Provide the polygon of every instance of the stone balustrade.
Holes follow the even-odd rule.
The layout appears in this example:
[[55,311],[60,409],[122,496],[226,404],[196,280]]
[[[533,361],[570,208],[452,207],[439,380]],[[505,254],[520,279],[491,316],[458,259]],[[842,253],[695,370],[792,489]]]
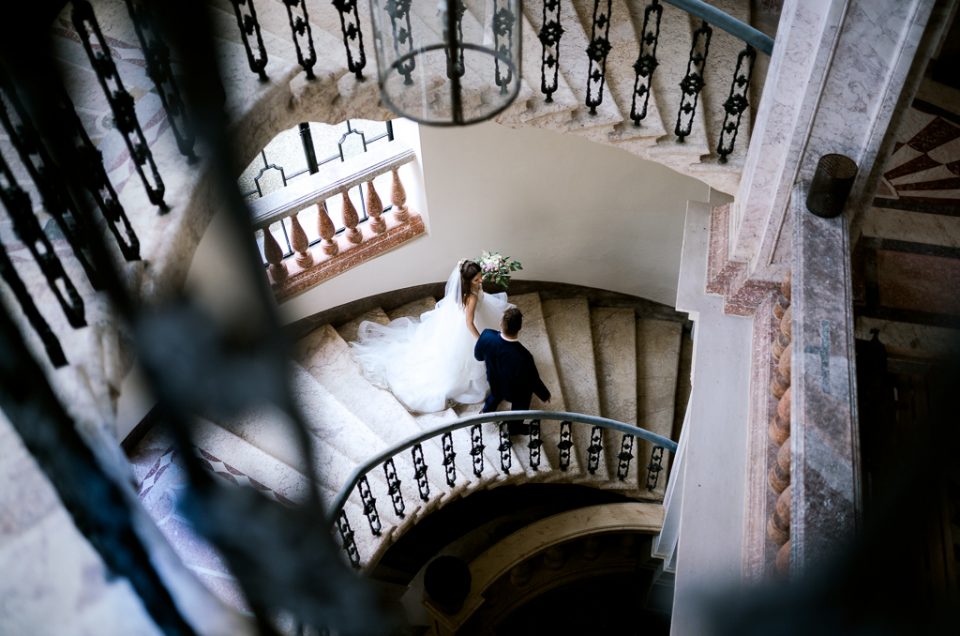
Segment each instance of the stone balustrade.
[[[424,233],[425,229],[421,217],[409,208],[400,170],[406,164],[415,164],[416,156],[412,150],[391,144],[345,161],[324,167],[321,171],[251,203],[255,229],[262,235],[264,260],[270,282],[279,301],[301,293],[322,282]],[[385,208],[378,189],[385,191],[386,184],[376,185],[377,178],[389,175],[390,207]]]

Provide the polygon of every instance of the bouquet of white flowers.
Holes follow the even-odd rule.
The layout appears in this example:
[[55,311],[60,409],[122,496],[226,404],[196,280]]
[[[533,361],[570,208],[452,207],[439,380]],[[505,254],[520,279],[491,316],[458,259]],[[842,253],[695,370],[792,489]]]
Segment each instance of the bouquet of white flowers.
[[496,252],[490,252],[484,251],[476,261],[481,267],[482,280],[485,282],[491,282],[505,289],[508,287],[512,272],[523,269],[520,262],[509,257],[505,257]]

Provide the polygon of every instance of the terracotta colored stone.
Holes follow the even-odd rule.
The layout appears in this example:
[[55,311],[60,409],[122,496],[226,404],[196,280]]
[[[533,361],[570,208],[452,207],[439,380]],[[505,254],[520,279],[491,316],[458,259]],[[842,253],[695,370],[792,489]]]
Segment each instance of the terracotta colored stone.
[[336,234],[336,229],[330,217],[324,200],[317,204],[318,212],[318,232],[323,240],[322,250],[328,256],[335,256],[339,251],[339,247],[334,238]]
[[370,225],[375,234],[381,234],[385,232],[387,228],[386,223],[381,217],[383,210],[383,204],[375,188],[373,180],[366,182],[366,206],[368,215],[371,217]]
[[782,545],[789,540],[789,532],[778,528],[774,521],[772,514],[767,524],[767,535],[774,544],[778,546]]
[[781,333],[782,333],[789,338],[792,338],[792,307],[788,307],[785,311],[781,319],[780,326]]
[[790,305],[790,301],[781,293],[778,294],[777,302],[774,304],[773,311],[774,314],[778,320],[782,318],[783,314]]
[[774,493],[779,494],[790,485],[789,475],[785,476],[782,471],[778,470],[778,467],[775,463],[768,471],[768,484]]
[[790,564],[791,542],[789,538],[781,547],[778,551],[775,560],[775,569],[777,573],[785,575],[789,573]]
[[778,333],[774,341],[772,352],[773,358],[775,362],[778,362],[781,356],[783,351],[789,347],[791,342],[790,338],[781,333]]
[[778,372],[780,371],[774,371],[774,376],[771,382],[771,392],[775,398],[779,400],[790,386],[790,380]]
[[781,397],[777,406],[777,416],[782,420],[788,422],[790,421],[791,417],[792,393],[791,388],[788,388]]
[[791,495],[792,489],[788,485],[781,493],[776,501],[774,520],[778,528],[784,529],[789,532],[791,513]]
[[264,256],[269,265],[268,269],[271,279],[274,284],[279,284],[285,281],[288,276],[286,265],[283,261],[283,253],[268,227],[261,230],[264,238]]
[[392,169],[392,189],[391,200],[395,217],[402,222],[406,222],[409,218],[409,211],[406,205],[406,194],[398,173],[398,168]]
[[791,452],[790,437],[788,437],[781,445],[777,455],[777,465],[780,470],[778,474],[785,475],[789,479],[791,464]]
[[342,200],[342,208],[344,223],[347,229],[346,234],[348,240],[354,244],[360,244],[363,240],[363,236],[361,231],[357,227],[359,223],[359,216],[356,209],[353,204],[347,191],[341,192]]
[[291,232],[291,245],[296,253],[295,260],[300,267],[305,269],[309,267],[315,262],[309,248],[309,242],[305,232],[296,214],[290,216]]
[[789,424],[789,420],[784,421],[778,415],[774,415],[771,419],[768,428],[768,436],[770,440],[778,446],[782,444],[790,435]]
[[780,357],[777,364],[777,369],[780,374],[789,381],[791,380],[791,369],[792,347],[786,347]]
[[785,275],[783,281],[781,285],[781,292],[786,300],[788,304],[792,301],[792,271],[788,270]]

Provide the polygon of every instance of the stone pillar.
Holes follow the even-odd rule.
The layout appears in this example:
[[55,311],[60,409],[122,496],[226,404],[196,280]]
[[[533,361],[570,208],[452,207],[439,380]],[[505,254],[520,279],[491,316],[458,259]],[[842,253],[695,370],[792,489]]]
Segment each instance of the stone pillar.
[[823,219],[808,212],[805,205],[806,187],[801,185],[794,189],[791,204],[793,227],[794,270],[792,285],[792,331],[791,480],[793,496],[790,527],[791,547],[791,570],[795,573],[830,558],[855,537],[861,511],[859,440],[856,411],[856,381],[849,238],[846,217]]

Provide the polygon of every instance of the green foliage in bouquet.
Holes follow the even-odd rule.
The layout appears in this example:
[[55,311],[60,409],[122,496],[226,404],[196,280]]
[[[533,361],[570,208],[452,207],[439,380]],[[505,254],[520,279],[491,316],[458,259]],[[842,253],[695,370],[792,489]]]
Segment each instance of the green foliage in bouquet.
[[523,269],[520,262],[509,257],[505,257],[496,252],[490,252],[484,251],[476,261],[481,267],[482,280],[499,286],[505,289],[508,288],[512,272]]

